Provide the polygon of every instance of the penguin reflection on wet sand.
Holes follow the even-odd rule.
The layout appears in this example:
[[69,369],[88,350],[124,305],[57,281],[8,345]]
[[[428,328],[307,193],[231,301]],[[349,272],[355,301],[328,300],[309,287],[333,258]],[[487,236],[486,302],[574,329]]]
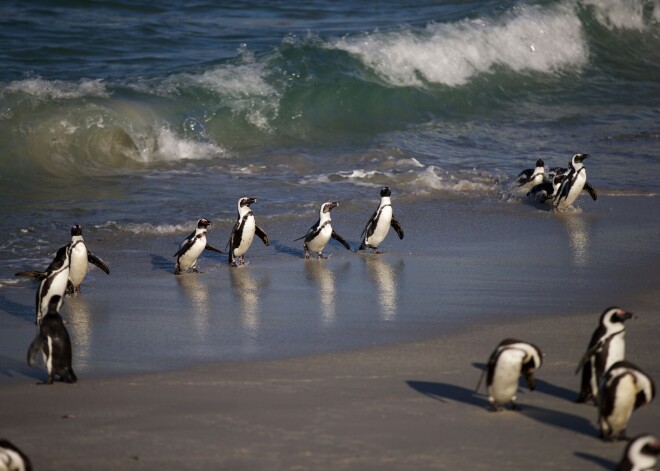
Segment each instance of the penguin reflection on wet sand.
[[[501,411],[503,406],[507,406],[512,410],[519,409],[516,404],[519,378],[522,373],[530,390],[535,390],[535,378],[534,373],[541,367],[543,354],[539,348],[533,344],[513,339],[505,339],[498,345],[489,358],[486,371],[488,399],[491,404],[491,411]],[[483,378],[483,373],[477,386],[477,391]]]
[[576,402],[583,403],[592,399],[595,403],[598,398],[599,381],[612,364],[625,359],[625,321],[632,318],[632,314],[617,307],[609,307],[601,314],[598,327],[593,333],[587,349],[576,370],[576,374],[582,369],[581,389]]
[[403,239],[404,233],[400,224],[393,215],[393,211],[391,201],[391,192],[389,187],[382,187],[380,194],[381,198],[379,206],[367,223],[361,235],[362,241],[358,250],[363,250],[370,247],[377,254],[382,253],[377,249],[389,232],[390,226],[394,229],[401,240]]
[[630,440],[615,471],[652,471],[656,469],[657,457],[660,453],[660,441],[654,435],[644,434],[636,437]]
[[321,253],[331,237],[339,242],[349,251],[351,246],[338,234],[332,229],[330,211],[340,204],[337,202],[326,202],[321,205],[319,216],[319,220],[313,225],[309,229],[305,235],[294,240],[295,242],[304,238],[304,255],[306,259],[310,258],[310,251],[317,253],[319,259],[328,258]]
[[254,215],[249,206],[256,202],[257,198],[247,197],[243,197],[239,199],[237,204],[238,218],[233,228],[228,245],[229,249],[228,254],[228,261],[230,265],[234,267],[246,264],[245,258],[245,254],[251,245],[255,234],[261,239],[267,247],[269,244],[269,236],[256,224]]
[[6,439],[0,439],[0,471],[32,471],[32,465],[28,456],[13,443]]
[[41,353],[48,373],[47,383],[52,384],[57,375],[63,382],[75,383],[77,378],[72,368],[72,350],[70,338],[67,330],[59,313],[60,296],[53,296],[49,302],[47,314],[43,318],[39,328],[39,332],[29,347],[27,358],[28,366],[34,366],[39,353]]
[[649,404],[655,398],[655,385],[652,379],[639,368],[630,362],[624,360],[613,364],[604,375],[600,383],[598,406],[598,420],[601,438],[606,441],[613,441],[626,439],[625,433],[628,423],[633,411],[644,405]]
[[193,272],[198,272],[197,265],[198,258],[204,250],[214,251],[222,254],[224,252],[212,246],[206,242],[207,231],[207,227],[213,223],[205,218],[198,219],[197,227],[182,243],[179,250],[173,255],[177,257],[174,274],[178,275],[192,269]]

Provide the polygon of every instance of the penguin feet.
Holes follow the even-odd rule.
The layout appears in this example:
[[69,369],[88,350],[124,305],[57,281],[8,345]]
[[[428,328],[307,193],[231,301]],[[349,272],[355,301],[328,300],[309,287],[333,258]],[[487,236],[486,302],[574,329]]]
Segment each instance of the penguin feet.
[[330,257],[325,255],[324,255],[320,252],[319,251],[317,255],[318,259],[327,259]]

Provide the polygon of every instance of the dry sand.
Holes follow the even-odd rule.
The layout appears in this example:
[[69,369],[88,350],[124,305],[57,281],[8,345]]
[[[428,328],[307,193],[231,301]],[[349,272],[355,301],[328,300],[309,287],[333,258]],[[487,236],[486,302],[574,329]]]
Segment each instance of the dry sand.
[[[82,380],[74,385],[37,386],[31,381],[1,387],[2,433],[30,455],[37,470],[198,469],[479,469],[553,470],[614,469],[625,443],[604,443],[597,438],[595,406],[574,404],[579,379],[573,372],[601,312],[576,316],[559,316],[468,326],[467,331],[420,342],[284,360],[209,365],[175,372],[108,379]],[[538,374],[538,390],[519,394],[520,411],[488,412],[484,391],[474,392],[481,368],[494,346],[504,337],[516,337],[536,343],[545,351],[545,362]],[[655,378],[660,378],[657,350],[658,342],[657,301],[640,300],[637,306],[625,306],[638,316],[627,324],[628,357]],[[629,436],[644,432],[659,433],[660,411],[656,403],[635,412],[629,425]]]

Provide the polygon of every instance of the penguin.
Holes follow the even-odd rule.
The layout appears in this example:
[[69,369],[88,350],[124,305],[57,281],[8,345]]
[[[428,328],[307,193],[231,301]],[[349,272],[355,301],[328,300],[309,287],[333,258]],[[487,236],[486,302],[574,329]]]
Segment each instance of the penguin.
[[58,294],[50,299],[47,312],[42,319],[37,336],[30,345],[27,356],[28,366],[35,365],[37,355],[41,351],[48,374],[47,384],[52,384],[57,375],[63,382],[75,383],[77,378],[72,368],[72,351],[70,338],[59,312],[61,298]]
[[558,168],[552,170],[557,174],[563,174],[564,178],[553,200],[553,208],[558,209],[565,208],[571,206],[583,189],[589,193],[594,201],[598,199],[595,189],[587,183],[587,177],[586,168],[583,163],[586,158],[590,157],[590,154],[574,154],[569,164],[569,168],[566,170]]
[[[65,294],[70,295],[76,294],[81,292],[80,287],[88,271],[88,262],[95,265],[109,275],[109,268],[99,257],[88,251],[82,236],[82,227],[78,224],[74,224],[71,229],[71,240],[68,245],[70,253],[70,266],[68,283]],[[47,276],[47,272],[35,271],[16,272],[15,276],[23,276],[33,278],[38,280],[42,280]]]
[[541,183],[533,186],[526,196],[537,203],[546,203],[551,204],[564,178],[564,175],[560,174],[554,176],[552,180],[545,180]]
[[600,383],[598,406],[598,420],[601,438],[606,441],[612,441],[625,439],[625,431],[632,412],[642,406],[651,403],[655,396],[655,385],[652,379],[635,365],[624,360],[615,363],[606,371]]
[[[498,345],[489,358],[486,371],[488,397],[492,411],[498,411],[507,404],[512,411],[518,409],[516,403],[519,377],[522,373],[531,392],[535,389],[535,378],[534,373],[541,367],[543,354],[539,347],[529,343],[513,339],[505,339]],[[480,379],[477,389],[481,383]]]
[[58,311],[61,306],[63,297],[67,289],[70,269],[70,245],[66,245],[58,250],[54,259],[47,269],[44,276],[41,280],[36,293],[36,323],[40,324],[42,317],[46,314],[51,298],[57,297],[58,301]]
[[319,216],[319,220],[313,225],[309,229],[305,235],[294,240],[295,242],[304,238],[304,255],[306,259],[310,258],[310,251],[316,252],[319,259],[328,258],[321,253],[331,237],[339,242],[349,251],[351,246],[338,234],[332,229],[330,211],[339,205],[339,202],[326,202],[321,205]]
[[636,437],[631,440],[626,447],[621,460],[616,469],[618,471],[652,471],[656,469],[657,457],[660,453],[660,441],[652,435],[644,434]]
[[586,351],[578,365],[575,374],[582,370],[581,390],[575,402],[584,403],[591,399],[597,402],[599,384],[601,377],[607,371],[612,364],[625,359],[625,338],[624,322],[632,318],[633,314],[617,307],[609,307],[601,314],[598,327],[594,331]]
[[174,274],[178,275],[191,269],[195,272],[198,272],[197,267],[197,262],[198,258],[205,249],[223,254],[224,252],[212,246],[206,242],[207,227],[213,223],[205,218],[198,219],[197,227],[181,244],[180,249],[172,256],[177,257]]
[[28,456],[13,443],[6,439],[0,439],[0,471],[32,471],[32,465]]
[[388,233],[391,226],[402,241],[404,233],[400,224],[394,217],[390,198],[391,192],[389,187],[383,187],[380,192],[381,199],[379,206],[368,221],[361,235],[362,241],[358,250],[363,250],[368,247],[373,249],[374,253],[382,253],[377,249]]
[[238,214],[238,218],[232,230],[228,245],[228,261],[230,265],[234,267],[245,264],[245,254],[249,248],[253,240],[255,234],[261,239],[266,246],[269,246],[269,236],[256,224],[254,215],[250,208],[251,204],[256,202],[257,198],[243,197],[238,200],[237,206]]
[[545,171],[544,163],[543,159],[539,158],[536,162],[534,169],[527,169],[522,171],[516,178],[516,182],[519,187],[532,187],[540,184],[544,181]]

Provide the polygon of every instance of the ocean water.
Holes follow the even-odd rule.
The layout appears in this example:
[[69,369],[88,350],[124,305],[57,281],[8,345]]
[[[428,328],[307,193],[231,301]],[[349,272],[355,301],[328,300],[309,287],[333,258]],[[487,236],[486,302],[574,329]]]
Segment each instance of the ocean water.
[[[568,1],[364,2],[348,0],[206,2],[202,1],[7,1],[0,5],[0,239],[2,317],[24,323],[31,315],[34,285],[12,275],[16,271],[45,266],[59,246],[66,244],[70,225],[81,223],[91,247],[119,272],[145,256],[144,275],[170,276],[175,248],[202,215],[216,221],[217,246],[224,247],[240,195],[260,198],[254,209],[264,226],[281,229],[286,235],[271,234],[277,254],[302,255],[290,236],[302,235],[317,216],[319,204],[330,199],[342,202],[334,220],[345,216],[352,244],[377,203],[380,186],[391,186],[395,203],[409,209],[407,239],[411,245],[388,243],[392,271],[398,273],[403,254],[437,254],[441,242],[425,240],[423,223],[440,207],[444,216],[485,213],[491,222],[504,212],[513,226],[530,217],[546,221],[553,216],[528,205],[509,186],[510,179],[542,157],[548,166],[564,166],[575,152],[589,153],[588,178],[599,194],[599,203],[580,199],[577,223],[558,222],[576,256],[581,253],[580,226],[589,226],[590,211],[602,218],[622,204],[602,206],[607,199],[642,198],[645,209],[657,207],[660,170],[660,4],[644,0]],[[639,246],[652,253],[656,227],[640,225]],[[92,271],[89,299],[102,294],[105,275]],[[256,242],[251,271],[270,252]],[[258,345],[295,344],[286,334]],[[486,229],[484,244],[504,243]],[[249,320],[235,328],[250,337]],[[625,244],[615,231],[609,239]],[[211,256],[206,267],[222,263]],[[371,344],[363,338],[350,345]],[[308,281],[324,274],[305,274]]]

